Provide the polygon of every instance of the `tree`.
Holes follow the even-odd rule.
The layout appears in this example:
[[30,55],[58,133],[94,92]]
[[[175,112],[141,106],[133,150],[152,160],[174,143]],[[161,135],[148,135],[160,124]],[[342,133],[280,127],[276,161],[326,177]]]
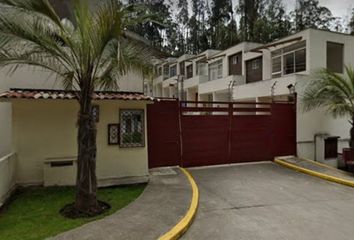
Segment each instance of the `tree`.
[[178,9],[179,9],[176,17],[177,21],[176,26],[177,24],[178,40],[177,47],[180,54],[186,53],[187,49],[187,44],[186,40],[188,37],[188,24],[189,20],[188,7],[188,1],[186,0],[179,0],[177,5]]
[[150,41],[153,46],[159,49],[163,48],[165,44],[164,33],[166,33],[166,29],[168,31],[172,21],[169,7],[164,0],[129,0],[127,5],[136,11],[144,13],[152,18],[155,21],[147,21],[139,23],[133,26],[129,26],[129,30],[130,30],[140,35]]
[[78,140],[78,163],[76,197],[73,209],[87,216],[99,214],[102,208],[97,200],[96,157],[96,128],[92,112],[92,95],[96,89],[117,89],[117,82],[121,76],[132,69],[138,70],[145,74],[151,71],[149,52],[145,45],[130,36],[124,29],[143,21],[143,17],[134,15],[115,0],[103,0],[97,7],[97,11],[91,13],[86,0],[76,0],[74,8],[75,26],[67,20],[61,20],[48,0],[0,0],[0,68],[11,67],[13,72],[19,67],[30,66],[44,70],[56,75],[66,89],[75,90],[79,105],[77,142]]
[[209,20],[210,24],[210,30],[211,48],[218,49],[224,49],[233,45],[238,42],[236,25],[234,20],[233,11],[233,6],[231,0],[213,0],[211,7],[211,15]]
[[352,11],[352,16],[348,25],[350,32],[351,35],[354,35],[354,7]]
[[327,8],[319,5],[319,0],[297,0],[296,6],[295,10],[291,14],[294,19],[294,30],[299,31],[303,30],[307,28],[315,28],[328,30],[335,19],[332,15],[331,11]]
[[262,10],[265,3],[261,0],[240,0],[238,5],[236,9],[237,12],[240,16],[240,31],[241,37],[243,41],[255,41],[254,32],[255,34],[255,25],[258,20],[260,17],[261,8]]
[[305,91],[302,101],[305,111],[309,111],[318,108],[325,108],[327,112],[331,114],[335,117],[345,117],[349,118],[351,123],[352,127],[350,131],[350,147],[354,149],[354,71],[351,67],[346,67],[346,73],[345,75],[334,73],[326,69],[323,69],[313,75],[312,82],[308,86]]

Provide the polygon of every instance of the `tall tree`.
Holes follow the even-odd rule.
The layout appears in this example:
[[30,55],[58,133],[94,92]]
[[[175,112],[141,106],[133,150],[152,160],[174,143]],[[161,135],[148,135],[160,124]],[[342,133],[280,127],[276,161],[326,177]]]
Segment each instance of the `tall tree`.
[[354,35],[354,9],[353,7],[352,14],[350,21],[348,25],[349,30],[351,35]]
[[96,157],[96,128],[92,110],[92,95],[96,89],[116,89],[118,79],[129,70],[134,69],[146,73],[151,71],[150,59],[147,48],[127,33],[126,29],[139,23],[141,18],[136,19],[130,11],[122,6],[115,0],[107,0],[101,1],[96,12],[90,12],[87,0],[75,0],[74,14],[76,21],[75,26],[68,21],[62,21],[47,0],[0,0],[0,67],[12,67],[13,71],[23,66],[30,66],[44,70],[57,76],[58,80],[62,81],[64,87],[71,90],[75,88],[79,106],[77,139],[78,143],[78,161],[76,199],[73,210],[89,216],[98,214],[102,209],[97,200]]
[[291,29],[291,25],[289,17],[286,13],[282,0],[269,0],[263,4],[259,11],[258,16],[253,26],[253,31],[251,35],[252,38],[250,40],[252,41],[264,43],[270,42],[276,39],[289,35]]
[[[211,15],[209,21],[210,23],[211,47],[217,49],[224,49],[233,45],[237,43],[238,39],[235,37],[237,33],[236,25],[233,19],[233,6],[231,0],[213,0],[211,7]],[[224,38],[227,37],[229,38]]]
[[203,35],[203,31],[205,31],[204,23],[203,20],[202,22],[205,9],[205,5],[204,0],[191,0],[192,8],[192,15],[189,21],[190,35],[188,40],[190,47],[190,52],[195,54],[201,51],[201,36]]
[[245,41],[255,41],[255,26],[257,22],[260,18],[261,12],[263,11],[264,7],[264,0],[239,0],[239,3],[236,9],[237,12],[240,16],[240,35],[242,40]]
[[142,36],[151,42],[154,47],[162,49],[166,42],[164,38],[166,38],[166,29],[170,27],[172,20],[170,12],[170,8],[168,4],[163,0],[129,0],[128,3],[136,12],[145,12],[145,14],[151,16],[154,21],[142,22],[139,24],[129,27],[129,31],[130,30]]
[[177,5],[178,9],[178,12],[176,17],[177,21],[176,26],[177,24],[178,38],[177,47],[180,54],[187,52],[187,40],[189,31],[188,26],[189,19],[188,6],[188,1],[186,0],[179,0]]
[[294,20],[294,30],[299,31],[303,30],[307,28],[315,28],[328,30],[335,19],[332,15],[331,11],[327,8],[319,5],[319,0],[297,0],[295,9],[292,13]]

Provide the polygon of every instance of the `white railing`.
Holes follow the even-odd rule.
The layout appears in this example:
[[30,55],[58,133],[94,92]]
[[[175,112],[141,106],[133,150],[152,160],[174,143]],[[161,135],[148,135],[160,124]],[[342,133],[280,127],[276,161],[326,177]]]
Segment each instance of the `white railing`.
[[16,184],[15,172],[16,166],[16,156],[15,152],[0,158],[0,205],[1,207],[14,189]]

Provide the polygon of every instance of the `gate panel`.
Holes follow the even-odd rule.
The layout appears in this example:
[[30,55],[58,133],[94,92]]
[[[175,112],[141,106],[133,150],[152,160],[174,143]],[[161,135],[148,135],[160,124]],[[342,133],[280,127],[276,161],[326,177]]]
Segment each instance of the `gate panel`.
[[185,167],[224,164],[273,160],[274,156],[296,155],[296,104],[292,103],[243,103],[211,102],[191,102],[161,101],[147,107],[149,168],[156,167],[180,165]]
[[168,166],[173,166],[180,165],[180,148],[179,125],[179,110],[178,101],[174,101],[166,101],[156,102],[152,105],[148,105],[147,110],[148,150],[149,168]]
[[182,133],[183,151],[182,162],[184,167],[199,166],[220,164],[224,164],[228,162],[227,156],[228,150],[228,116],[202,116],[204,115],[194,116],[187,115],[185,116],[181,116]]
[[271,115],[251,115],[249,116],[233,116],[232,119],[231,149],[231,163],[250,162],[272,160],[271,141]]
[[296,133],[296,104],[288,103],[276,103],[278,104],[273,104],[272,109],[272,122],[273,128],[272,126],[273,136],[273,157],[278,156],[295,155],[297,154]]

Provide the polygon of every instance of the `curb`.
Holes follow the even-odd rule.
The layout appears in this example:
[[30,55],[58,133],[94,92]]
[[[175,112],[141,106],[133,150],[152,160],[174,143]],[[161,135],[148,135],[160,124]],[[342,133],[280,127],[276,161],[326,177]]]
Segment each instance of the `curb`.
[[278,164],[297,171],[300,172],[313,176],[329,181],[352,187],[354,187],[354,181],[351,181],[340,178],[325,174],[321,173],[311,170],[301,167],[295,165],[287,162],[283,160],[279,159],[275,159],[274,162],[276,162]]
[[176,225],[162,236],[157,239],[159,240],[175,240],[180,238],[187,230],[192,223],[193,220],[197,211],[199,199],[199,191],[196,183],[193,177],[188,170],[184,169],[185,168],[180,168],[182,172],[186,175],[192,188],[192,198],[191,203],[189,209],[184,217],[180,220],[178,224]]

